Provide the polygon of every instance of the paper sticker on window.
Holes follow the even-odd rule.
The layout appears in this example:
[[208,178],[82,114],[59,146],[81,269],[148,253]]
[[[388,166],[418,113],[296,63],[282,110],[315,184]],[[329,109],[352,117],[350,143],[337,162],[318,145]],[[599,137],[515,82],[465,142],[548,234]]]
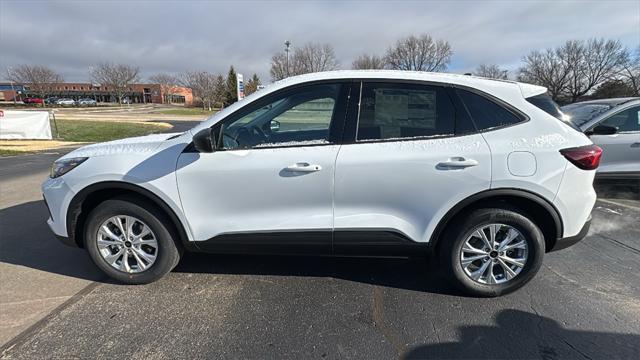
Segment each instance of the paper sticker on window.
[[403,127],[435,129],[436,125],[436,91],[419,91],[384,89],[375,89],[375,98],[374,121],[375,125],[389,125]]

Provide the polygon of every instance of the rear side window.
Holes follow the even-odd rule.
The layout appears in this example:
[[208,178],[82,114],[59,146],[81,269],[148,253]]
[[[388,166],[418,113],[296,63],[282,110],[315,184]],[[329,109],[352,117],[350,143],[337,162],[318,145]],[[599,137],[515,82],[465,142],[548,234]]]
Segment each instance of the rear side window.
[[485,97],[466,90],[456,89],[457,93],[465,105],[471,116],[478,130],[481,131],[498,127],[512,125],[525,120],[489,99]]
[[427,85],[380,83],[363,83],[360,110],[357,133],[357,141],[395,139],[419,137],[446,136],[454,134],[455,128],[455,111],[452,103],[444,88]]
[[563,120],[563,115],[559,107],[551,97],[547,94],[542,94],[532,97],[526,98],[527,101],[542,110],[558,119]]

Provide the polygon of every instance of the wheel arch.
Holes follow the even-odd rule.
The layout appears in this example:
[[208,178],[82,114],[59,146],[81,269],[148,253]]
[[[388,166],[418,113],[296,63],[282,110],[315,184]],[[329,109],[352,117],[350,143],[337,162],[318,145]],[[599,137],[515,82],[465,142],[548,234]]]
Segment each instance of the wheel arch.
[[545,246],[546,252],[550,251],[555,245],[557,239],[562,237],[563,231],[563,226],[562,219],[558,210],[550,201],[534,193],[525,190],[508,188],[488,190],[469,196],[457,204],[447,212],[439,222],[431,236],[429,241],[430,247],[435,248],[439,247],[439,240],[449,224],[457,217],[475,209],[503,204],[507,204],[515,207],[521,210],[525,213],[540,227],[545,239]]
[[117,181],[106,181],[93,184],[84,188],[76,194],[70,202],[67,211],[66,220],[66,224],[68,235],[75,242],[78,247],[84,247],[84,228],[88,213],[102,202],[120,196],[125,196],[129,195],[150,203],[155,206],[165,214],[170,220],[170,225],[178,236],[179,243],[184,247],[189,247],[188,235],[184,226],[175,212],[168,204],[152,191],[137,185],[125,182]]

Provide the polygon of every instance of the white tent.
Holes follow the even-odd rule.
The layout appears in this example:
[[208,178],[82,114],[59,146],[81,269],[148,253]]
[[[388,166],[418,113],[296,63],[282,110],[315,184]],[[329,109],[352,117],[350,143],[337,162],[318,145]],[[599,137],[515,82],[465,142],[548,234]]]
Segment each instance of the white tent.
[[52,135],[49,118],[49,112],[43,111],[26,111],[0,110],[0,139],[52,139]]

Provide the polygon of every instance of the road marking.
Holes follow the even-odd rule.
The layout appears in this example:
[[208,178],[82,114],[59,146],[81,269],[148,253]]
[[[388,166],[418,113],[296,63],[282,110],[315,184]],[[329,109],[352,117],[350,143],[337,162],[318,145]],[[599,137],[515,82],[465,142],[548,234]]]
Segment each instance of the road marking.
[[65,309],[79,301],[91,292],[103,282],[93,282],[81,290],[66,301],[61,304],[44,317],[23,331],[0,347],[0,358],[4,358],[5,354],[13,348],[21,345],[56,316]]
[[640,211],[640,207],[635,206],[622,203],[619,203],[612,200],[598,198],[597,200],[602,202],[619,206],[629,208],[631,209]]

